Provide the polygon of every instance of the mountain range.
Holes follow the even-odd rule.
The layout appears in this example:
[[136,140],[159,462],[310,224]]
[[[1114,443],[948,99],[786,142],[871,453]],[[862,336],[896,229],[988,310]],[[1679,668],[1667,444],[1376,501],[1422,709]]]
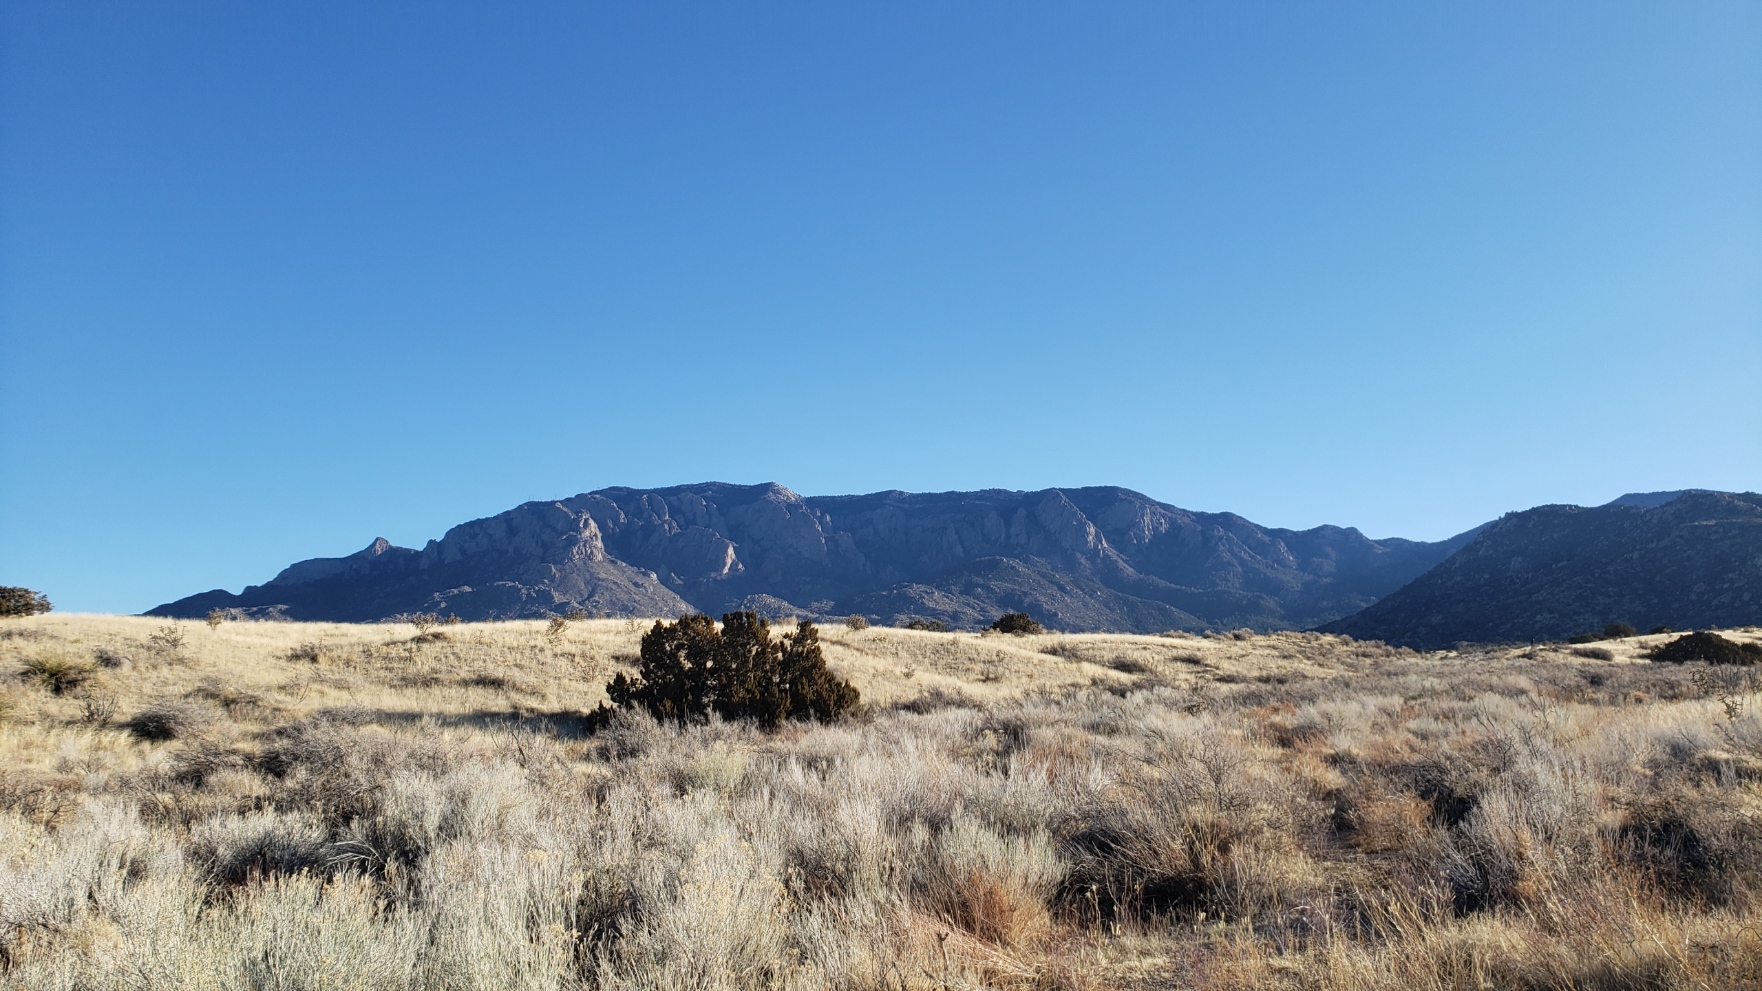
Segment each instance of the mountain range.
[[749,609],[773,616],[829,617],[860,613],[884,624],[933,619],[959,629],[983,626],[1004,611],[1027,611],[1056,629],[1154,632],[1171,629],[1311,627],[1350,615],[1423,574],[1472,538],[1473,531],[1440,543],[1368,538],[1354,529],[1326,526],[1300,531],[1262,527],[1234,514],[1190,512],[1117,487],[803,497],[779,485],[704,484],[654,489],[608,488],[557,501],[527,503],[499,515],[459,525],[418,551],[377,539],[354,555],[297,562],[263,585],[191,596],[150,610],[151,615],[196,617],[218,608],[257,617],[365,622],[427,611],[475,620],[570,614],[656,616]]
[[216,609],[248,617],[367,622],[426,612],[477,620],[569,615],[657,616],[750,609],[772,617],[834,618],[856,613],[886,625],[925,619],[971,630],[1007,611],[1025,611],[1056,630],[1317,629],[1427,650],[1455,643],[1559,639],[1616,622],[1684,628],[1762,623],[1762,495],[1698,490],[1628,494],[1600,507],[1546,506],[1515,513],[1440,542],[1369,538],[1352,528],[1325,526],[1300,531],[1263,527],[1234,514],[1191,512],[1118,487],[803,497],[777,484],[706,483],[655,489],[608,488],[552,502],[530,502],[498,515],[461,524],[419,550],[377,539],[354,555],[298,561],[263,585],[197,594],[150,610],[149,615],[198,617]]

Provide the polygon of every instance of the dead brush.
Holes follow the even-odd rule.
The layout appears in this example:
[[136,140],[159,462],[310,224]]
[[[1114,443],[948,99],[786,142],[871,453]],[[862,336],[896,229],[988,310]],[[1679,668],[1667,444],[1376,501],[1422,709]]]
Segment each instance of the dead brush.
[[197,734],[208,728],[214,720],[213,712],[207,706],[189,699],[162,697],[147,704],[127,722],[126,727],[136,736],[144,740],[159,742],[186,738]]
[[1298,844],[1299,837],[1320,827],[1322,808],[1270,765],[1258,762],[1250,745],[1202,724],[1196,734],[1176,739],[1166,752],[1152,755],[1112,788],[1069,812],[1058,830],[1072,865],[1060,901],[1078,914],[1091,914],[1102,922],[1145,917],[1192,918],[1201,913],[1223,919],[1250,917],[1281,905],[1300,904],[1326,884]]
[[322,663],[326,658],[326,648],[322,641],[306,641],[289,650],[286,656],[289,661],[314,664]]
[[227,887],[240,887],[274,877],[324,871],[332,862],[326,829],[307,815],[269,809],[238,817],[214,817],[192,827],[188,850],[193,861],[212,882]]
[[1058,855],[1050,836],[1043,829],[1024,835],[1006,835],[987,826],[970,813],[959,813],[934,841],[929,863],[918,883],[918,896],[926,908],[952,925],[980,939],[1009,949],[1031,946],[1049,934],[1052,923],[1049,902],[1063,880],[1068,867]]
[[241,719],[261,715],[270,708],[260,694],[226,684],[215,678],[204,679],[190,694],[191,697],[213,703],[225,711],[230,718]]
[[147,637],[149,645],[158,652],[174,658],[180,654],[186,642],[186,636],[181,625],[174,623],[160,627]]
[[81,692],[79,698],[81,709],[81,722],[91,726],[102,727],[108,726],[116,714],[119,704],[119,699],[115,693],[87,686]]
[[15,813],[27,821],[47,826],[57,825],[80,804],[79,796],[46,775],[23,770],[0,769],[0,811]]

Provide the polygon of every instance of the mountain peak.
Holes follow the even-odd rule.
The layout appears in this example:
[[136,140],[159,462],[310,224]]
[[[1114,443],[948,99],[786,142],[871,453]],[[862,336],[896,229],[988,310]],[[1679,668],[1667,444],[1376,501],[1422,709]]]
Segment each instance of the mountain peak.
[[1642,508],[1654,508],[1667,504],[1688,493],[1708,491],[1697,489],[1676,490],[1636,493],[1627,493],[1605,504],[1605,506],[1628,506]]
[[1463,642],[1513,642],[1557,640],[1619,622],[1643,629],[1664,625],[1685,629],[1753,624],[1762,621],[1762,495],[1689,489],[1676,493],[1637,493],[1600,507],[1545,506],[1506,515],[1437,567],[1359,613],[1321,628],[1325,631],[1427,649]]

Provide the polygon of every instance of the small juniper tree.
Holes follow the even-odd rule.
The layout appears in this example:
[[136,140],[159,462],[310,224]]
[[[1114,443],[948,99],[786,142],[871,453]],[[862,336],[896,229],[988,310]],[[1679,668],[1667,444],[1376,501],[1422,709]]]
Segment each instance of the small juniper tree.
[[0,586],[0,617],[21,617],[50,612],[52,608],[50,601],[44,594],[27,588],[20,587]]
[[1003,633],[1019,635],[1039,634],[1043,632],[1041,624],[1024,612],[1011,612],[1004,614],[991,624],[991,629]]
[[620,708],[639,706],[663,721],[699,722],[714,713],[725,719],[750,719],[770,728],[789,718],[831,721],[851,711],[860,699],[856,689],[827,670],[815,626],[802,620],[795,631],[773,641],[768,621],[751,611],[725,614],[720,630],[708,616],[688,614],[674,623],[659,622],[642,638],[638,674],[634,679],[620,672],[606,688],[612,705]]
[[795,633],[783,636],[778,657],[780,695],[784,703],[783,713],[791,718],[830,722],[855,709],[861,698],[855,687],[831,673],[825,665],[816,626],[806,620],[798,622]]

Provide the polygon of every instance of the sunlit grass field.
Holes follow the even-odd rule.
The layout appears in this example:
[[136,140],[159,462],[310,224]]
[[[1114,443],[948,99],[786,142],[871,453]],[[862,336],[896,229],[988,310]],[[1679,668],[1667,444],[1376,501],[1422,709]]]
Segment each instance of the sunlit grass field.
[[1647,636],[1582,648],[1536,647],[1425,655],[1320,635],[985,635],[823,627],[827,663],[863,693],[861,716],[835,725],[669,727],[637,716],[588,732],[608,678],[631,665],[648,622],[610,620],[433,626],[185,622],[53,614],[0,624],[0,987],[26,989],[735,988],[1163,988],[1614,989],[1762,987],[1762,728],[1753,669],[1646,663]]

